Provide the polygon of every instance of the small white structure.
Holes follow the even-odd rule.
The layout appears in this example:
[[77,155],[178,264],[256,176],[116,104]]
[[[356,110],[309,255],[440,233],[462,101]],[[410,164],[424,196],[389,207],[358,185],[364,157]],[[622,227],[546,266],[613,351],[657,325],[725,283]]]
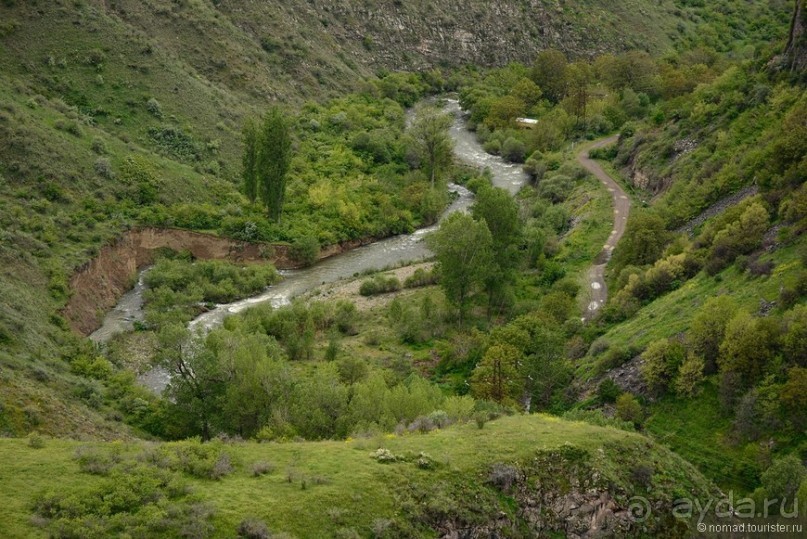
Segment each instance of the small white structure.
[[536,127],[538,123],[538,119],[524,118],[516,118],[516,123],[518,127],[529,129]]

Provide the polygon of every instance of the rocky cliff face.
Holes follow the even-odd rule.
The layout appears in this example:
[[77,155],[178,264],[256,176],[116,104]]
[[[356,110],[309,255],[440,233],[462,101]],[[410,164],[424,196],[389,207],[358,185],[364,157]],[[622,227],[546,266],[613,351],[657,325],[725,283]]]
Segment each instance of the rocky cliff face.
[[637,0],[600,0],[587,2],[564,0],[528,0],[517,2],[510,0],[439,0],[429,1],[374,0],[354,1],[325,0],[293,1],[285,3],[223,0],[216,7],[238,27],[272,49],[280,50],[290,44],[298,48],[306,48],[308,54],[302,60],[317,70],[315,55],[333,49],[338,63],[362,71],[361,67],[411,70],[450,65],[502,65],[511,61],[532,61],[539,50],[556,47],[572,56],[591,56],[604,52],[635,48],[660,50],[669,44],[669,35],[674,34],[674,20],[669,16],[674,7],[666,2],[650,3]]
[[[574,55],[592,55],[609,50],[622,49],[638,44],[635,36],[611,33],[611,24],[624,15],[617,10],[603,16],[603,24],[576,25],[571,22],[582,17],[582,10],[569,2],[543,2],[535,0],[520,2],[497,0],[490,2],[475,2],[466,0],[457,2],[367,2],[363,4],[323,1],[317,3],[338,22],[343,37],[363,43],[372,62],[391,67],[411,69],[450,64],[502,65],[512,60],[531,61],[537,52],[546,48],[557,48]],[[661,41],[657,36],[646,43],[657,44]]]

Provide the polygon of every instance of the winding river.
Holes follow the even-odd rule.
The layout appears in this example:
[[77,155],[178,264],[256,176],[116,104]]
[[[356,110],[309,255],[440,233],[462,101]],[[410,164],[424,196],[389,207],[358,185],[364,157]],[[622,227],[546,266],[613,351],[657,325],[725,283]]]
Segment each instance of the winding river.
[[[378,241],[323,260],[308,268],[281,272],[284,280],[258,295],[231,303],[218,305],[191,321],[188,326],[193,330],[206,331],[217,326],[227,317],[254,306],[268,303],[276,307],[289,303],[293,298],[323,285],[350,277],[360,272],[408,262],[420,261],[432,255],[423,241],[424,237],[437,228],[438,224],[420,229],[411,234],[397,236]],[[448,99],[444,107],[445,111],[454,117],[450,131],[456,157],[471,166],[490,169],[493,184],[515,195],[528,179],[521,166],[504,162],[501,158],[487,154],[476,140],[475,135],[467,129],[465,116],[456,100]],[[105,342],[115,334],[130,330],[134,320],[142,320],[142,295],[144,288],[141,275],[138,285],[123,297],[117,306],[105,318],[102,326],[89,337],[99,343]],[[457,211],[467,211],[473,201],[473,194],[461,185],[450,184],[449,189],[457,196],[442,215],[440,220]],[[138,378],[141,384],[158,393],[164,390],[170,379],[168,372],[158,366],[143,374]]]

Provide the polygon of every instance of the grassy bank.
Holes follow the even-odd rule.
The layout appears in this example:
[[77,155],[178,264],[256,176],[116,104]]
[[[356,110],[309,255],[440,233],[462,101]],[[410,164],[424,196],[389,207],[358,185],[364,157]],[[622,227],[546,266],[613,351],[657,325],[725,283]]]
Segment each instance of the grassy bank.
[[[648,488],[639,484],[635,470],[646,467],[652,492],[645,494],[663,507],[676,493],[709,492],[711,486],[679,458],[637,434],[556,419],[546,416],[503,417],[479,429],[476,424],[464,424],[429,433],[342,441],[275,444],[240,443],[215,445],[217,451],[228,454],[232,469],[217,479],[200,478],[198,472],[178,471],[176,479],[188,484],[192,492],[187,498],[212,510],[213,537],[231,537],[244,519],[262,520],[272,532],[285,532],[294,537],[431,535],[426,526],[455,522],[473,526],[489,525],[503,515],[513,520],[522,500],[517,490],[498,488],[491,475],[494,464],[512,465],[537,481],[552,468],[569,480],[565,491],[574,490],[576,482],[591,479],[583,474],[596,473],[601,479],[591,486],[609,484],[618,505],[626,504],[629,496]],[[145,454],[171,454],[193,443],[152,445],[143,443],[102,445],[46,439],[42,448],[34,448],[25,440],[0,440],[0,448],[7,462],[0,471],[0,528],[5,538],[39,536],[58,525],[58,518],[50,523],[38,517],[42,530],[31,525],[33,501],[54,494],[82,499],[103,486],[108,480],[100,465],[111,454],[119,467],[139,462],[156,475],[160,467],[143,464]],[[388,463],[370,456],[380,447],[401,458]],[[147,519],[136,503],[128,510],[136,518]],[[554,455],[554,465],[536,466],[550,455]],[[262,463],[262,474],[255,475],[255,463]],[[523,488],[534,489],[531,479]]]

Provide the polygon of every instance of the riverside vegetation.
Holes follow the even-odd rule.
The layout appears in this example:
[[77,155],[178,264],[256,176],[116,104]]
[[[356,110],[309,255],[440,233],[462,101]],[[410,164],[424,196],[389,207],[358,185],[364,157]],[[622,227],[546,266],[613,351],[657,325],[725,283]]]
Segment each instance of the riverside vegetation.
[[[235,23],[243,16],[226,3],[184,2],[149,13],[137,3],[4,4],[0,40],[19,56],[0,51],[1,198],[0,421],[2,455],[0,529],[7,536],[289,536],[388,537],[468,534],[512,536],[590,533],[593,519],[582,507],[613,507],[598,517],[610,535],[688,535],[692,523],[672,517],[673,499],[715,497],[721,488],[754,498],[807,499],[807,356],[807,187],[806,76],[794,59],[805,52],[801,1],[787,33],[794,2],[680,2],[638,3],[667,36],[641,51],[600,35],[606,52],[560,46],[486,66],[443,65],[410,73],[389,70],[413,59],[382,50],[384,38],[369,26],[354,64],[351,46],[322,36],[362,21],[331,9],[286,46]],[[448,181],[466,185],[476,196],[470,213],[449,215],[427,239],[435,263],[402,282],[384,271],[360,277],[360,294],[378,300],[361,309],[348,299],[298,299],[287,306],[250,308],[203,335],[187,329],[187,322],[211,305],[258,293],[280,278],[272,265],[193,260],[186,252],[163,251],[145,276],[145,320],[101,347],[70,333],[59,311],[70,295],[69,274],[121,231],[136,226],[181,227],[250,242],[291,245],[295,257],[309,265],[328,244],[404,233],[435,222],[449,201]],[[619,142],[594,153],[635,201],[626,232],[607,266],[608,302],[593,321],[581,322],[589,268],[611,232],[610,195],[573,159],[583,143],[616,131]],[[451,160],[447,121],[433,106],[418,106],[408,129],[405,110],[427,96],[455,90],[484,149],[526,169],[533,181],[514,197],[491,185],[489,174]],[[135,376],[156,363],[174,375],[166,395],[156,396],[136,383]],[[581,25],[611,4],[575,1],[558,12]],[[339,58],[332,73],[321,67],[300,86],[291,82],[303,59]],[[161,23],[148,34],[139,29],[160,16],[183,30],[182,45],[167,45]],[[265,73],[247,76],[248,58],[282,71],[275,89]],[[646,521],[628,510],[633,495],[647,496],[653,511]],[[273,193],[263,175],[274,158],[286,185]],[[278,94],[289,102],[266,115],[265,130],[249,126]],[[744,189],[752,195],[720,212],[720,200]],[[47,30],[74,45],[71,53],[40,37]],[[216,29],[217,43],[192,42],[200,29]],[[93,30],[82,38],[56,15]],[[681,228],[704,211],[706,220],[690,233]],[[253,16],[270,22],[279,8],[271,5]],[[520,116],[538,120],[531,130],[518,126]],[[283,145],[265,134],[282,131]]]

